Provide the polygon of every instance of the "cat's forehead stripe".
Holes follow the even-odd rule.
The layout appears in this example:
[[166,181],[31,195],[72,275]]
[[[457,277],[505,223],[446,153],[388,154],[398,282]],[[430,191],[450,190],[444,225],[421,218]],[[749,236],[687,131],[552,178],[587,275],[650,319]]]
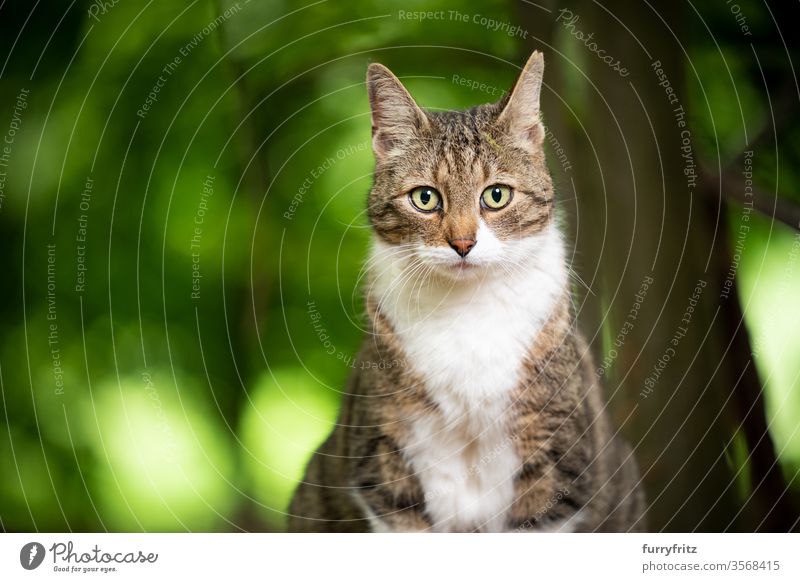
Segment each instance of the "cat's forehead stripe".
[[436,158],[438,162],[436,173],[437,178],[442,181],[455,175],[463,176],[467,174],[473,177],[481,171],[485,176],[490,170],[484,156],[482,135],[485,131],[484,127],[485,123],[475,111],[471,110],[466,112],[450,112],[437,115],[440,126],[440,134],[436,144]]

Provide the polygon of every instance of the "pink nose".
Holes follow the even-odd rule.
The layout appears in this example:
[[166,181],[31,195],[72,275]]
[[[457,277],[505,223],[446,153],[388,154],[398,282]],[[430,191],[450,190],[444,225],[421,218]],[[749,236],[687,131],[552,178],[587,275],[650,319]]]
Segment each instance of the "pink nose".
[[476,242],[474,239],[464,238],[456,238],[448,241],[450,246],[462,257],[465,257],[471,250],[475,246]]

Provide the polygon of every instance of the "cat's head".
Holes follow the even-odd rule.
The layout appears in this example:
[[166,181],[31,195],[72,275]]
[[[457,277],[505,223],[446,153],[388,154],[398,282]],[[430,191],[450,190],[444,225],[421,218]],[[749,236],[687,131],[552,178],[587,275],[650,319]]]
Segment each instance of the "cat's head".
[[517,269],[535,250],[553,220],[553,189],[543,150],[544,129],[539,109],[544,61],[541,53],[534,51],[510,93],[496,103],[483,105],[464,111],[432,112],[421,109],[398,79],[384,66],[375,63],[368,68],[367,84],[372,114],[373,149],[376,159],[374,182],[368,201],[368,215],[380,246],[388,253],[415,261],[433,273],[458,280],[495,270],[499,272]]

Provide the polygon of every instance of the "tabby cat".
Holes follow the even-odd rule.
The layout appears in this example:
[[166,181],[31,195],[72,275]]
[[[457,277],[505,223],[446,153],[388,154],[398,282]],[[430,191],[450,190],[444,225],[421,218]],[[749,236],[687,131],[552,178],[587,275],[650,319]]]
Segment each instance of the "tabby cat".
[[334,431],[313,456],[289,509],[289,530],[309,532],[360,531],[391,532],[632,531],[643,529],[643,502],[635,459],[609,422],[588,348],[574,325],[564,243],[554,216],[554,193],[543,150],[544,129],[538,108],[544,64],[542,54],[534,51],[510,93],[497,102],[463,111],[435,112],[421,110],[398,79],[381,64],[371,64],[367,76],[376,167],[367,211],[374,234],[367,270],[366,305],[372,332],[362,344]]

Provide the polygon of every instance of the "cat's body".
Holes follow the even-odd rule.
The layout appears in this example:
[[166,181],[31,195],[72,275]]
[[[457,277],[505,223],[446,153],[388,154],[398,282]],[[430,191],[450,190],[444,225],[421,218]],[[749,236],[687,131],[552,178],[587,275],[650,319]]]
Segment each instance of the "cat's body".
[[552,187],[541,147],[543,131],[537,112],[542,68],[541,55],[534,54],[509,98],[464,112],[423,113],[389,70],[373,65],[368,78],[373,114],[374,146],[378,164],[368,212],[376,235],[368,266],[367,309],[373,332],[364,342],[334,432],[315,454],[289,509],[291,531],[625,531],[642,529],[643,500],[638,488],[638,473],[629,448],[616,437],[608,421],[590,355],[573,322],[563,241],[553,219]]

